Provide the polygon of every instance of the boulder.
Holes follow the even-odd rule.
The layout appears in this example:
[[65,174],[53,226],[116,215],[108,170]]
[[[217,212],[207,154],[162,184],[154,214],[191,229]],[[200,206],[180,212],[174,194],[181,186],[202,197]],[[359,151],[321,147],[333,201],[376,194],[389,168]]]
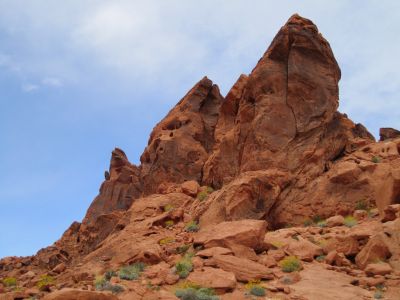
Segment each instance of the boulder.
[[229,245],[236,244],[246,246],[253,249],[257,249],[261,247],[262,241],[266,231],[267,224],[265,221],[257,220],[239,220],[241,221],[223,222],[212,227],[208,227],[199,231],[194,237],[194,245],[203,245],[207,248],[216,247],[224,247],[229,248]]
[[200,186],[197,181],[191,180],[189,181],[185,181],[181,186],[182,192],[190,196],[195,197],[197,194],[200,188]]
[[391,266],[389,264],[382,262],[380,263],[376,263],[368,264],[365,269],[366,274],[371,276],[378,275],[384,275],[389,274],[393,271]]
[[291,239],[287,245],[282,248],[289,254],[297,257],[302,260],[310,262],[314,260],[314,258],[318,256],[323,254],[323,252],[322,248],[299,236],[297,239]]
[[201,270],[196,270],[190,273],[187,279],[188,281],[192,282],[201,286],[212,288],[221,291],[230,291],[236,288],[236,279],[234,273],[225,271],[221,269],[213,268],[209,267],[205,267]]
[[381,234],[377,234],[368,241],[368,242],[355,257],[355,261],[357,265],[360,269],[364,269],[369,264],[380,260],[384,261],[391,255],[388,247],[385,242],[385,237]]
[[349,235],[341,235],[339,234],[328,240],[326,244],[323,247],[325,253],[329,253],[330,251],[335,250],[339,253],[343,253],[345,255],[355,255],[359,253],[360,247],[357,239]]
[[336,215],[331,217],[326,220],[326,223],[328,227],[340,226],[343,225],[344,221],[344,217],[340,215]]
[[393,205],[389,205],[383,210],[382,221],[383,222],[393,221],[397,218],[400,218],[400,204],[391,204]]
[[251,280],[264,279],[273,279],[273,275],[271,270],[265,266],[259,263],[243,258],[239,258],[234,256],[228,255],[217,255],[213,257],[213,258],[206,262],[206,264],[211,266],[215,266],[224,270],[225,271],[233,273],[238,281],[247,282]]

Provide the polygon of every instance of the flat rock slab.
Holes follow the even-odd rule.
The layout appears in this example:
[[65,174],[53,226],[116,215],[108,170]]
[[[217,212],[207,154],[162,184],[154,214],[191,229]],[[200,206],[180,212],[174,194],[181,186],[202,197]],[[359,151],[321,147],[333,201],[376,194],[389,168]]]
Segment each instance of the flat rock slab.
[[230,255],[215,255],[207,264],[218,267],[228,272],[232,272],[235,276],[237,280],[243,282],[247,282],[251,280],[262,279],[273,279],[272,271],[270,269],[263,265],[245,258],[240,258]]
[[227,222],[223,222],[214,226],[206,228],[197,233],[194,238],[194,244],[203,245],[207,248],[216,247],[229,247],[229,245],[236,244],[242,245],[254,249],[258,248],[262,242],[266,231],[267,224],[265,221],[248,219],[249,220],[244,220]]
[[349,284],[354,278],[346,274],[327,270],[323,266],[315,264],[310,265],[306,265],[304,269],[301,273],[301,280],[298,282],[290,286],[292,291],[291,295],[303,297],[309,300],[322,300],[320,299],[328,300],[373,299],[373,292],[365,290],[360,287]]
[[97,292],[88,291],[73,289],[63,289],[58,291],[57,291],[47,295],[42,299],[45,300],[73,300],[71,299],[78,300],[118,300],[118,297],[114,296],[114,295]]
[[213,268],[209,267],[205,267],[201,270],[196,270],[190,274],[187,280],[194,283],[198,284],[202,286],[213,288],[219,290],[229,291],[234,289],[236,286],[236,280],[235,276],[232,272],[228,272],[221,269]]

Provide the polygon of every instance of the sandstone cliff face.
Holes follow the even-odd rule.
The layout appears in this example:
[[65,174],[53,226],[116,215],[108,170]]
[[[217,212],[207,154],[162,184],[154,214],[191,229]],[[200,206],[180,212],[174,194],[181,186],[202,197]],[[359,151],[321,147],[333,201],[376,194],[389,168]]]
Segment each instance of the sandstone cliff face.
[[[139,166],[132,165],[123,151],[117,148],[112,152],[109,170],[82,223],[74,222],[55,244],[39,251],[35,256],[23,258],[10,257],[0,260],[0,300],[3,292],[7,292],[4,299],[21,299],[33,296],[40,298],[48,292],[65,287],[74,289],[50,293],[46,299],[66,299],[72,297],[87,299],[177,299],[171,292],[173,286],[181,280],[177,265],[180,260],[191,261],[189,281],[215,289],[223,299],[245,299],[245,282],[252,280],[269,280],[268,296],[286,299],[371,299],[370,287],[387,284],[386,299],[392,299],[400,293],[400,250],[399,246],[400,198],[400,138],[397,130],[388,128],[381,129],[381,141],[377,142],[363,125],[354,123],[345,115],[338,112],[340,70],[329,45],[310,20],[294,14],[280,30],[268,49],[250,74],[240,76],[224,99],[217,86],[204,76],[153,129]],[[134,281],[112,277],[107,284],[121,284],[125,289],[117,297],[83,290],[92,289],[95,276],[138,262],[145,263],[147,267],[142,280]],[[288,255],[298,256],[303,271],[287,274],[280,269],[280,261]],[[39,291],[33,288],[44,273],[54,276],[57,283]],[[15,292],[2,281],[7,277],[18,277],[24,292]],[[185,250],[193,254],[190,258],[184,255]]]
[[204,164],[208,157],[210,152],[214,145],[214,133],[219,114],[219,109],[224,98],[220,94],[218,87],[205,77],[192,88],[188,93],[169,113],[153,130],[150,136],[149,143],[141,157],[141,176],[146,194],[156,193],[161,184],[165,186],[171,183],[181,183],[188,180],[195,180],[201,182],[202,178],[202,169]]

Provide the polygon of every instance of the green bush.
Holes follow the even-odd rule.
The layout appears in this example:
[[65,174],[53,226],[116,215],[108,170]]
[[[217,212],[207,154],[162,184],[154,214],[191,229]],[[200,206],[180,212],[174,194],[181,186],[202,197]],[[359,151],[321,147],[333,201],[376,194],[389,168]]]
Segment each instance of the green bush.
[[127,280],[134,280],[138,279],[145,268],[145,264],[141,262],[139,262],[132,265],[122,267],[119,272],[118,274],[120,279]]
[[356,211],[357,210],[363,210],[367,211],[369,209],[369,205],[366,201],[362,200],[358,200],[355,206]]
[[165,211],[163,212],[168,212],[173,210],[174,208],[174,206],[170,204],[166,204],[168,205],[165,205],[163,209]]
[[8,277],[2,280],[2,281],[4,285],[4,286],[9,287],[13,287],[17,286],[17,279],[13,277]]
[[108,281],[105,277],[101,276],[97,276],[94,282],[94,285],[95,289],[100,291],[103,290],[103,289],[106,285]]
[[325,257],[327,256],[324,255],[320,255],[315,258],[318,262],[322,262],[325,261]]
[[357,224],[357,220],[352,216],[346,216],[344,219],[344,225],[348,227],[352,227],[356,225]]
[[122,286],[118,285],[114,285],[109,282],[105,277],[99,276],[101,277],[97,277],[94,283],[95,289],[99,291],[110,291],[114,294],[116,294],[120,293],[124,291],[124,289]]
[[113,294],[117,294],[120,293],[124,291],[124,288],[122,286],[118,285],[112,285],[112,283],[109,289],[109,292],[110,290]]
[[111,280],[112,277],[116,277],[117,275],[118,274],[114,271],[112,270],[107,270],[105,273],[104,277],[107,281]]
[[279,249],[283,247],[284,245],[285,247],[285,243],[284,243],[280,241],[273,241],[270,243],[275,249]]
[[202,191],[197,194],[197,199],[201,201],[203,201],[208,197],[208,193],[206,191]]
[[381,158],[377,156],[373,156],[371,160],[373,163],[379,163],[381,159]]
[[37,285],[38,289],[42,291],[44,291],[49,290],[50,286],[52,286],[54,283],[54,278],[52,276],[48,275],[42,275],[36,285]]
[[292,272],[301,270],[302,266],[300,261],[297,257],[293,256],[288,256],[281,260],[279,263],[280,266],[284,272]]
[[174,221],[172,220],[166,220],[164,224],[166,228],[169,228],[174,226]]
[[206,288],[195,286],[192,287],[182,288],[176,290],[175,294],[179,299],[184,300],[219,300],[219,297],[215,295],[215,291],[214,290],[210,288]]
[[212,187],[208,186],[207,185],[206,191],[209,195],[211,193],[215,191],[214,190]]
[[176,242],[175,241],[175,239],[171,237],[168,237],[164,238],[159,241],[159,245],[164,245],[172,243]]
[[245,286],[245,287],[249,292],[252,295],[260,297],[265,296],[265,288],[261,285],[261,281],[259,280],[250,280]]
[[180,246],[176,248],[176,252],[179,254],[181,254],[186,253],[191,246],[191,244],[186,244],[181,246]]
[[319,222],[324,220],[321,216],[317,215],[314,215],[312,218],[313,223],[315,223],[315,224],[319,223]]
[[326,220],[322,220],[318,222],[315,224],[319,227],[323,228],[327,226],[327,224]]
[[186,278],[193,269],[193,265],[191,260],[193,255],[194,254],[188,253],[186,253],[182,259],[178,261],[175,265],[175,271],[177,275],[179,275],[180,278]]
[[265,288],[261,286],[253,286],[250,290],[250,294],[255,295],[253,296],[261,297],[266,295]]
[[200,228],[196,221],[190,221],[190,222],[186,224],[185,229],[185,231],[190,232],[197,232]]

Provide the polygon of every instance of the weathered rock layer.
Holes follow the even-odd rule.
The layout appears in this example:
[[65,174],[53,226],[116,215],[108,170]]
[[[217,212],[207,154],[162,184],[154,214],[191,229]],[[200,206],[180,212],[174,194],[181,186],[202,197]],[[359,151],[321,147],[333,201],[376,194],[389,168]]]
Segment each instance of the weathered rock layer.
[[[331,279],[341,286],[347,285],[342,298],[334,293],[331,299],[369,299],[371,287],[387,282],[389,289],[387,297],[400,291],[394,287],[400,284],[400,249],[399,245],[400,199],[400,140],[398,131],[391,128],[380,129],[381,141],[377,142],[363,125],[354,123],[338,111],[340,70],[329,44],[310,20],[294,14],[279,31],[268,49],[249,75],[241,75],[225,98],[220,94],[218,86],[204,76],[153,129],[138,166],[131,164],[123,151],[117,148],[112,152],[110,165],[98,195],[91,204],[82,223],[74,222],[55,244],[39,251],[35,256],[23,258],[11,257],[0,260],[0,298],[19,299],[44,296],[48,291],[61,290],[50,294],[44,299],[66,299],[73,297],[85,299],[117,299],[106,293],[91,292],[96,275],[140,262],[148,265],[143,275],[147,281],[130,281],[123,276],[116,278],[109,272],[108,288],[120,282],[124,287],[118,299],[176,299],[170,289],[183,277],[179,269],[190,260],[191,268],[184,275],[195,283],[215,289],[225,299],[244,299],[245,282],[255,280],[271,280],[270,293],[290,299],[317,299],[331,293],[329,284],[322,281]],[[295,256],[303,263],[294,274],[281,273],[280,262],[287,256]],[[24,291],[13,291],[5,279],[17,277]],[[54,277],[57,283],[35,289],[46,274]],[[320,280],[313,294],[306,291],[311,288],[309,280]]]

